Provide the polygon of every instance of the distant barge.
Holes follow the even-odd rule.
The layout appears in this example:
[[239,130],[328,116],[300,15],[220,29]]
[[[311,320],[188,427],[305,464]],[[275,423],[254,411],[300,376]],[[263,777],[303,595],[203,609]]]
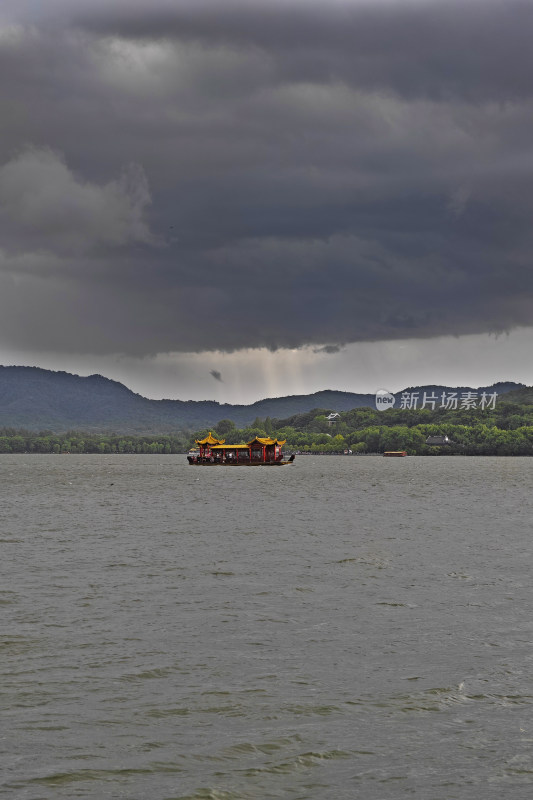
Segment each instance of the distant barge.
[[384,458],[385,457],[406,457],[408,453],[404,450],[400,451],[387,451],[383,453]]
[[215,465],[234,466],[279,466],[291,464],[294,460],[294,454],[287,459],[281,450],[286,440],[280,440],[267,437],[263,438],[257,437],[245,444],[226,444],[225,440],[216,439],[211,432],[203,440],[195,440],[198,447],[198,452],[188,454],[187,459],[190,465],[217,466]]

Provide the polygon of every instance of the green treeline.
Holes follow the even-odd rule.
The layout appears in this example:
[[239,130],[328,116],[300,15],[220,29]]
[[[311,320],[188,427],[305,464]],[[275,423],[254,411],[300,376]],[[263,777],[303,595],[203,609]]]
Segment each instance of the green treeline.
[[160,454],[183,453],[188,447],[188,437],[184,434],[152,436],[139,436],[108,434],[88,434],[77,432],[68,432],[64,434],[55,434],[49,431],[34,433],[22,430],[3,428],[0,432],[0,453],[50,453],[54,454],[69,453],[86,453],[109,454],[113,453],[136,454]]
[[[273,436],[286,441],[285,450],[316,453],[341,453],[350,449],[354,454],[381,453],[387,450],[405,450],[411,455],[533,455],[533,405],[501,402],[493,409],[435,409],[393,409],[383,412],[370,408],[359,408],[341,413],[334,426],[329,424],[327,416],[332,409],[318,409],[283,419],[257,418],[250,427],[239,428],[229,419],[220,421],[211,431],[217,437],[235,444],[249,441],[256,436]],[[45,431],[37,433],[0,427],[0,453],[32,453],[163,454],[184,453],[210,431],[204,428],[193,433],[189,430],[178,431],[174,434],[149,435],[97,434],[72,431],[62,434]],[[426,438],[431,435],[447,435],[454,443],[441,447],[426,445]]]
[[[354,453],[381,453],[387,450],[405,450],[411,455],[533,455],[533,406],[502,402],[493,409],[428,410],[394,409],[382,412],[367,407],[340,413],[340,419],[332,426],[327,419],[328,410],[318,409],[283,420],[272,419],[256,420],[252,429],[239,430],[228,420],[223,421],[213,433],[232,442],[247,441],[254,435],[274,435],[287,441],[285,449],[316,453],[337,453],[350,450]],[[435,435],[447,435],[453,444],[441,447],[426,445],[426,437]]]

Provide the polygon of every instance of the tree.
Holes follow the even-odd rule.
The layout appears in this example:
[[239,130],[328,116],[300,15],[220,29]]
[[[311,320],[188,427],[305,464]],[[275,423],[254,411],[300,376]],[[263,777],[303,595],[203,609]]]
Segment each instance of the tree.
[[333,438],[331,442],[333,452],[334,451],[340,451],[344,449],[346,444],[344,437],[340,434],[336,434]]
[[232,420],[228,419],[224,419],[217,423],[216,430],[219,435],[224,436],[234,432],[236,428],[235,424]]
[[15,453],[23,453],[26,449],[26,443],[23,437],[19,435],[14,435],[10,440],[11,451]]

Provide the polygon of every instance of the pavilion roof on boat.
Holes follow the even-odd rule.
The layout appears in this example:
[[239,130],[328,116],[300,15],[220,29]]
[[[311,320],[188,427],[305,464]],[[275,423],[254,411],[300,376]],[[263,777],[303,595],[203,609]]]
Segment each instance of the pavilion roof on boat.
[[213,436],[211,432],[203,439],[201,440],[195,440],[195,443],[199,445],[223,445],[225,441],[224,439],[217,439]]
[[268,437],[255,437],[254,439],[247,443],[249,447],[256,445],[265,446],[269,446],[276,445],[281,446],[285,444],[286,440],[281,440],[275,439]]

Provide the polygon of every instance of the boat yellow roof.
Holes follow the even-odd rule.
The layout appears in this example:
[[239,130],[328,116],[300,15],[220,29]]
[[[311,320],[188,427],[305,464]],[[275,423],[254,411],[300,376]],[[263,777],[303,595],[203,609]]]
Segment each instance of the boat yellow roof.
[[256,437],[248,443],[248,447],[254,444],[267,445],[277,445],[281,446],[285,444],[286,440],[280,440],[268,437]]
[[285,444],[286,440],[280,440],[269,437],[256,437],[248,443],[234,444],[226,444],[226,439],[216,439],[210,431],[209,433],[203,440],[195,440],[195,443],[199,445],[211,445],[211,449],[237,449],[248,448],[253,445],[268,446],[276,445],[281,446]]
[[220,445],[224,444],[225,440],[223,439],[217,439],[213,436],[211,432],[209,432],[208,436],[201,440],[195,440],[195,443],[201,445],[209,444],[210,445]]
[[218,444],[220,445],[215,445],[211,448],[212,450],[219,449],[229,450],[236,449],[244,449],[248,450],[249,446],[246,444]]
[[212,446],[211,450],[220,449],[247,449],[254,444],[267,445],[275,445],[282,446],[286,440],[279,441],[279,440],[266,437],[264,438],[257,437],[250,442],[238,444],[227,444],[223,442],[219,444]]

